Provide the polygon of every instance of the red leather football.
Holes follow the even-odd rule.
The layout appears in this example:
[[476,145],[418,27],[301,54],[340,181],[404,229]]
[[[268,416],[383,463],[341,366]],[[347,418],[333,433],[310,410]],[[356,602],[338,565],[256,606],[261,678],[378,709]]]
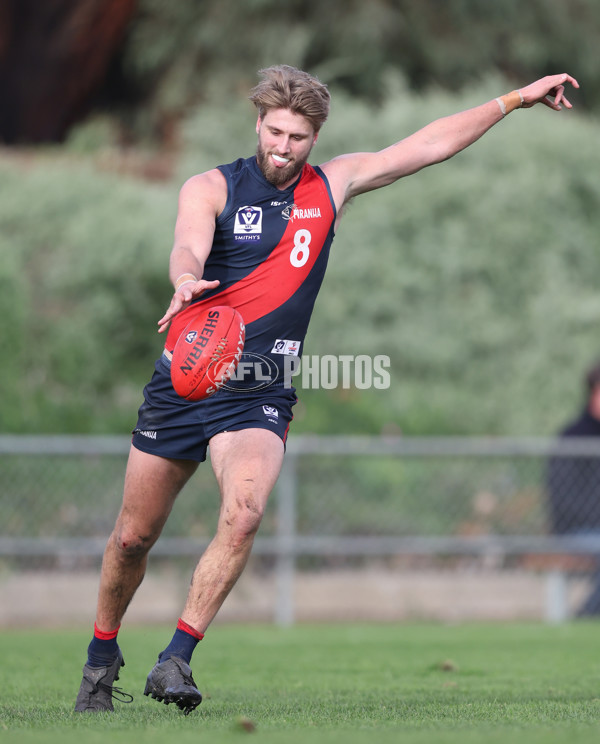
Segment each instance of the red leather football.
[[203,308],[187,325],[176,342],[171,363],[171,380],[177,394],[189,401],[198,401],[213,395],[229,380],[234,373],[243,351],[245,339],[245,325],[239,312],[228,306],[215,306],[208,308]]

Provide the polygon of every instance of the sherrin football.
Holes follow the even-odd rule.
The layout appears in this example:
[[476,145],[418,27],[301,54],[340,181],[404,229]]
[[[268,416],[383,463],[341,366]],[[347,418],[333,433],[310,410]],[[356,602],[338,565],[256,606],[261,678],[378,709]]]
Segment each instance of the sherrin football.
[[243,351],[245,339],[245,327],[242,317],[238,311],[228,306],[215,306],[200,310],[183,331],[176,342],[171,363],[171,380],[176,393],[187,400],[194,401],[202,400],[216,393],[234,374]]

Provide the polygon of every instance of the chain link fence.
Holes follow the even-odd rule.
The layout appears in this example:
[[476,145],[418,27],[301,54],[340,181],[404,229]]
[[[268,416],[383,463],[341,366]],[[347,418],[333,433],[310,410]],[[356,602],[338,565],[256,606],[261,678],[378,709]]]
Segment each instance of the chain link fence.
[[[555,578],[546,615],[561,619],[567,615],[565,585],[556,582],[556,576],[586,575],[591,598],[597,557],[600,553],[600,442],[587,439],[524,439],[309,437],[290,437],[285,465],[256,541],[253,559],[262,572],[272,572],[277,584],[275,618],[285,625],[295,618],[294,584],[302,574],[357,570],[374,563],[399,575],[411,571],[481,570],[538,572]],[[0,563],[7,571],[96,567],[119,509],[129,441],[127,437],[20,437],[0,436]],[[219,492],[209,464],[204,464],[183,491],[152,554],[160,561],[199,556],[217,526]]]

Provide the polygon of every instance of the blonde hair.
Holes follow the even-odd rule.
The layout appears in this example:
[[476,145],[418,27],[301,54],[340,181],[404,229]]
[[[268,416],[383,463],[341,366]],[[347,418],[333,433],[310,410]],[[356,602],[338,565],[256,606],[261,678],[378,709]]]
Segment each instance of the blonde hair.
[[268,111],[274,109],[287,109],[306,118],[317,133],[325,122],[329,113],[330,95],[326,85],[310,74],[288,65],[279,65],[259,70],[263,80],[253,88],[249,97],[258,109],[259,115],[262,119]]

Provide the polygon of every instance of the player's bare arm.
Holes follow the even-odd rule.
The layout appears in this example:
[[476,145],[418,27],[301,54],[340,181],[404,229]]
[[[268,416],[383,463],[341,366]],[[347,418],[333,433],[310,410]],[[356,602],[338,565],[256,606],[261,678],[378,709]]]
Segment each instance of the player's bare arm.
[[180,191],[173,247],[170,258],[169,275],[175,289],[173,297],[165,315],[158,322],[158,331],[164,332],[175,315],[189,305],[191,301],[219,284],[217,280],[204,280],[203,275],[205,262],[210,252],[214,235],[216,218],[222,211],[225,205],[227,193],[225,180],[219,170],[215,169],[191,178],[185,182]]
[[[355,153],[340,156],[322,166],[330,182],[338,210],[354,196],[391,184],[401,178],[412,174],[428,166],[448,159],[472,144],[505,116],[504,99],[494,99],[476,107],[434,121],[408,137],[376,153]],[[528,108],[539,102],[557,111],[563,107],[572,108],[571,104],[564,94],[567,82],[578,89],[579,83],[567,73],[543,78],[511,94],[516,97],[516,107]]]

